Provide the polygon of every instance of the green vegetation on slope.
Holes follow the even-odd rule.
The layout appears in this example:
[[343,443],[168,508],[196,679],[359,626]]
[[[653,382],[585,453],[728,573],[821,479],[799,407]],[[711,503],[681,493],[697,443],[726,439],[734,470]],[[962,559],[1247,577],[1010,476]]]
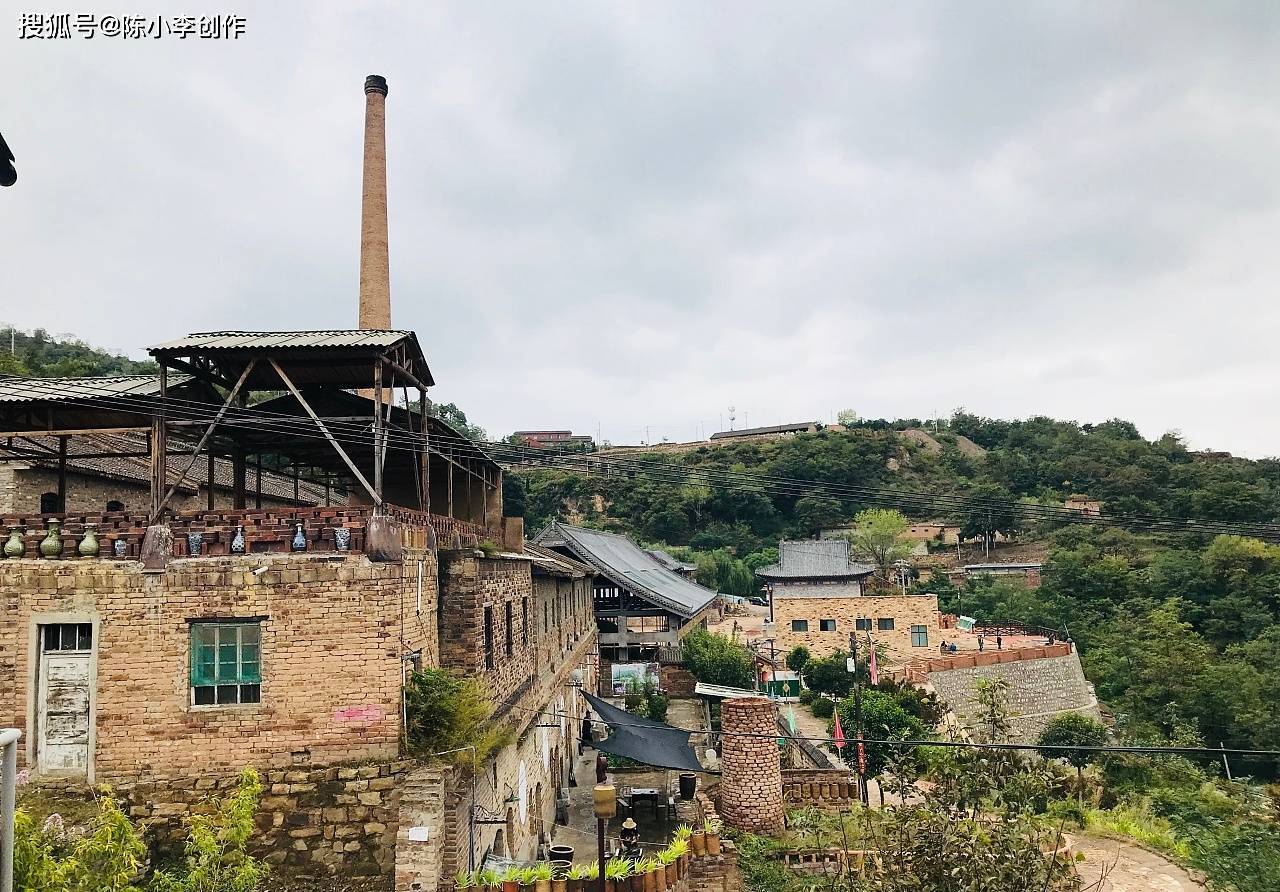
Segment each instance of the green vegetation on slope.
[[156,371],[156,364],[150,361],[137,361],[93,347],[77,339],[62,340],[51,336],[42,328],[30,333],[12,331],[14,353],[9,353],[11,331],[5,330],[0,341],[0,376],[63,377],[100,376],[150,373]]

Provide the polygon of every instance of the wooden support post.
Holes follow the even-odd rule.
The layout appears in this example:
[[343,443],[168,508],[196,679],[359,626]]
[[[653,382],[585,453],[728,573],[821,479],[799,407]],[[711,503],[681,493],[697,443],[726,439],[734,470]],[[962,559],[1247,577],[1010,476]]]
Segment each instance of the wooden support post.
[[383,392],[382,383],[382,371],[380,363],[374,363],[374,435],[373,440],[374,480],[373,487],[376,494],[376,502],[381,506],[383,490],[383,460],[384,452],[382,447],[385,430],[382,415]]
[[151,522],[155,523],[159,518],[160,513],[189,474],[198,458],[200,452],[209,441],[216,427],[221,421],[227,410],[236,400],[250,372],[256,364],[256,360],[251,360],[248,364],[233,388],[221,406],[194,449],[187,464],[171,488],[169,488],[152,513]]
[[67,510],[66,501],[66,465],[68,436],[59,436],[58,441],[58,486],[57,490],[58,500],[57,512],[65,514]]
[[207,509],[212,512],[216,506],[215,483],[215,456],[213,450],[209,449],[207,453]]
[[316,413],[305,399],[289,377],[274,359],[269,359],[272,365],[283,382],[297,400],[351,471],[355,477],[379,506],[383,503],[381,494],[370,484]]
[[422,437],[420,461],[423,495],[423,510],[429,514],[431,510],[430,474],[430,464],[429,459],[430,449],[429,426],[426,405],[427,401],[426,388],[420,385],[418,389],[420,399],[419,406],[420,416],[419,420]]
[[297,469],[296,464],[293,468],[293,498],[296,505],[300,500],[300,481],[298,467]]
[[262,457],[261,453],[255,453],[255,510],[262,510]]
[[162,359],[159,371],[159,401],[152,419],[151,444],[151,512],[152,524],[158,519],[167,482],[167,431],[165,422],[167,401],[167,369]]
[[450,461],[446,460],[445,467],[447,474],[447,513],[450,518],[454,518],[454,482],[455,470],[454,466]]

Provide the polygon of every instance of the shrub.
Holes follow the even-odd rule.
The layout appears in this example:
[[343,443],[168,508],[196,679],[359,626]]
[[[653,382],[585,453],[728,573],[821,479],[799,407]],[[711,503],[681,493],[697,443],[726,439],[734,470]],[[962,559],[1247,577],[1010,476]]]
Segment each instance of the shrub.
[[833,716],[835,709],[835,704],[832,700],[822,697],[820,697],[813,700],[810,705],[811,710],[814,716],[818,718],[827,719]]
[[17,889],[56,892],[134,892],[133,884],[146,852],[141,834],[120,808],[109,788],[102,787],[97,797],[97,814],[92,818],[84,835],[72,840],[60,820],[52,816],[40,827],[31,816],[20,809],[15,813],[14,876]]
[[808,705],[814,702],[818,696],[817,693],[805,687],[800,693],[799,700],[802,704]]
[[181,872],[164,871],[157,873],[149,887],[149,892],[255,892],[267,874],[267,866],[246,853],[246,847],[255,830],[254,819],[262,789],[259,775],[250,767],[242,772],[236,791],[232,795],[219,802],[211,813],[193,815],[183,820],[188,834],[185,845],[186,863]]
[[658,693],[654,693],[648,697],[648,717],[656,721],[665,722],[667,715],[669,704],[669,699],[666,694]]
[[[490,722],[494,709],[481,680],[439,669],[424,669],[412,673],[406,686],[407,736],[409,749],[414,755],[425,756],[474,745],[476,762],[481,764],[514,739],[514,735],[507,726]],[[455,762],[471,761],[471,752],[466,751],[452,755]]]

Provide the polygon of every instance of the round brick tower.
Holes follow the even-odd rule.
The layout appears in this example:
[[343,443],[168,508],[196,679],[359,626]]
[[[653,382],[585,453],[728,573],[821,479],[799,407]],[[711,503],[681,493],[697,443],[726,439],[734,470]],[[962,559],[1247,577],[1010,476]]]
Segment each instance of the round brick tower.
[[[728,825],[744,831],[770,833],[784,829],[781,765],[777,741],[778,733],[774,703],[764,698],[724,700],[721,713],[722,749],[719,812]],[[759,736],[733,736],[736,734],[747,734]]]

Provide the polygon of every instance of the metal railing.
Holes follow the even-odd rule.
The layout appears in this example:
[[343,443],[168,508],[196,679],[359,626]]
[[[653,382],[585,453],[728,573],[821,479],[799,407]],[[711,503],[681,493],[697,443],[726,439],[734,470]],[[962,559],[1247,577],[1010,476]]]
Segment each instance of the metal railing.
[[13,892],[14,818],[16,802],[17,764],[17,747],[22,732],[16,729],[0,730],[0,892]]

